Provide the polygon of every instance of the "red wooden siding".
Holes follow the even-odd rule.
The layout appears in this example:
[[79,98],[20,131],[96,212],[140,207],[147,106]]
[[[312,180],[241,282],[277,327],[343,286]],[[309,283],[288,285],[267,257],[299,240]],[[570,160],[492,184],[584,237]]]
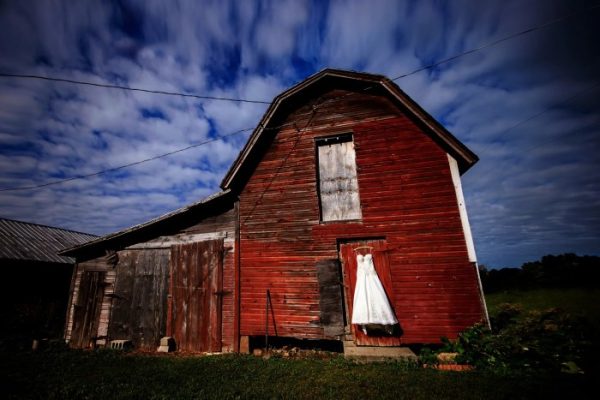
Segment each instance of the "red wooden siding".
[[179,351],[202,351],[221,352],[221,342],[222,320],[221,315],[223,240],[211,240],[188,244],[176,245],[171,248],[170,277],[170,295],[169,314],[167,324],[167,333],[175,339]]
[[[286,122],[297,122],[282,129],[268,148],[240,194],[241,335],[264,335],[266,290],[270,288],[278,334],[284,336],[319,338],[324,336],[319,319],[319,289],[315,271],[317,260],[337,258],[338,240],[377,238],[386,238],[394,297],[392,301],[404,332],[402,343],[434,342],[442,335],[453,337],[461,330],[482,318],[475,267],[469,261],[446,153],[410,119],[401,113],[386,98],[362,93],[345,96],[346,92],[332,91],[321,99],[336,98],[319,107],[311,118],[311,106],[306,106],[290,114]],[[319,223],[314,137],[352,132],[355,146],[362,217],[361,222]]]
[[235,243],[237,215],[233,207],[216,215],[205,218],[201,221],[181,231],[182,232],[193,234],[200,233],[226,232],[227,236],[224,241],[225,247],[223,258],[222,291],[222,329],[221,336],[223,352],[229,352],[234,351],[234,326],[235,322],[234,313],[234,284],[235,262],[235,253],[234,249]]

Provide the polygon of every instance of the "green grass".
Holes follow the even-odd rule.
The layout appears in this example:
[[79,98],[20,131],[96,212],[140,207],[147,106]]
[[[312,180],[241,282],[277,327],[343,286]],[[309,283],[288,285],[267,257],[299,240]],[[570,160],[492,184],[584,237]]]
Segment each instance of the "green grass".
[[[328,360],[309,359],[297,360],[278,358],[265,359],[248,356],[181,357],[172,355],[150,355],[128,354],[106,350],[96,351],[56,350],[35,352],[0,352],[0,392],[5,399],[224,399],[366,399],[478,399],[593,398],[587,395],[598,377],[589,375],[545,374],[535,371],[515,372],[511,375],[502,375],[488,371],[450,372],[419,368],[415,365],[399,363],[358,365],[339,358]],[[584,315],[592,321],[600,321],[599,291],[543,289],[539,290],[498,293],[485,296],[492,315],[501,303],[520,303],[525,310],[559,307],[570,313]]]
[[266,360],[249,356],[184,357],[167,356],[129,355],[107,351],[63,351],[59,352],[20,353],[4,354],[0,362],[1,390],[4,399],[70,399],[188,399],[197,398],[232,399],[237,398],[296,399],[355,399],[359,398],[428,399],[490,399],[519,398],[555,398],[563,396],[585,398],[586,387],[589,383],[584,376],[571,375],[545,376],[503,376],[477,372],[446,372],[420,368],[400,363],[357,365],[339,358],[330,361],[316,360],[292,360],[277,358]]
[[559,308],[571,314],[584,316],[592,322],[600,321],[600,290],[570,289],[536,289],[534,290],[521,291],[517,290],[487,294],[486,299],[489,313],[492,315],[496,313],[500,305],[504,303],[520,304],[524,311],[548,309],[549,308]]

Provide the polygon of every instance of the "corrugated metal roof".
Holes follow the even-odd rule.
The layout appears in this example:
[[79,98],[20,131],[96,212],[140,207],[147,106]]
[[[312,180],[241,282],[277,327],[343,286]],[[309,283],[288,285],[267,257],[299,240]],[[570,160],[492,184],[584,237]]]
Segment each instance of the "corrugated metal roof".
[[74,259],[67,257],[58,255],[59,251],[97,238],[97,236],[63,229],[19,221],[0,218],[0,259],[23,260],[31,260],[45,262],[68,263],[73,263]]

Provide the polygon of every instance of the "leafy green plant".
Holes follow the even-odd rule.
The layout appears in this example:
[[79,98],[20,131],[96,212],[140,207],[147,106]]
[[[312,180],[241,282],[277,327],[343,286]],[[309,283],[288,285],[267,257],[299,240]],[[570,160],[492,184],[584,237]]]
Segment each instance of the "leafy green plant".
[[422,347],[419,353],[419,360],[421,364],[428,365],[435,365],[439,363],[439,361],[437,357],[437,352],[428,347]]
[[586,358],[592,345],[593,330],[587,321],[556,309],[551,309],[540,311],[532,311],[522,314],[520,307],[504,306],[492,319],[492,332],[479,323],[460,334],[455,347],[461,350],[456,360],[484,368],[492,368],[501,370],[534,368],[557,371],[565,370],[565,365],[569,366],[568,370],[575,370],[587,362]]
[[558,372],[578,373],[595,364],[592,354],[598,354],[598,334],[587,320],[553,308],[541,311],[531,311],[524,313],[519,305],[503,305],[491,319],[492,331],[484,324],[476,324],[460,333],[456,340],[441,338],[442,345],[435,351],[426,348],[420,352],[421,363],[435,364],[439,353],[451,352],[457,354],[454,361],[460,364],[469,364],[481,369],[489,369],[503,373],[513,372],[517,370],[544,370]]

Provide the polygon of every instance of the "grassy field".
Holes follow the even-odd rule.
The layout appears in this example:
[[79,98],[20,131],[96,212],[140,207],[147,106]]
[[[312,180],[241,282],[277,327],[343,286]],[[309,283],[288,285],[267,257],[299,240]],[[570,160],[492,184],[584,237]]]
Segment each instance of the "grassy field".
[[[271,358],[267,360],[258,357],[233,355],[202,357],[185,357],[170,355],[150,355],[116,352],[107,350],[93,351],[57,350],[52,351],[0,353],[0,392],[5,399],[201,399],[205,398],[232,399],[240,398],[275,399],[403,399],[476,399],[597,398],[589,394],[597,377],[588,375],[557,373],[545,374],[532,370],[501,374],[490,371],[450,372],[425,369],[414,364],[396,363],[361,365],[349,362],[340,357],[329,360]],[[527,310],[559,306],[569,312],[577,313],[599,320],[600,307],[597,303],[598,291],[562,290],[540,290],[528,292],[499,293],[488,296],[488,305],[492,314],[503,302],[520,303]]]
[[502,303],[520,304],[523,310],[538,310],[552,308],[559,308],[571,314],[584,316],[593,322],[600,321],[600,290],[570,289],[536,289],[538,290],[521,291],[517,290],[494,293],[486,295],[486,301],[490,315],[495,314]]
[[55,399],[186,399],[199,398],[229,399],[242,398],[273,399],[403,399],[481,399],[586,397],[586,387],[589,383],[584,376],[573,375],[547,376],[528,375],[505,376],[476,372],[446,372],[420,368],[399,363],[359,365],[348,362],[340,358],[327,361],[319,360],[293,360],[273,358],[266,360],[249,356],[182,357],[165,356],[129,355],[105,351],[62,351],[4,355],[1,363],[2,385],[1,392],[4,399],[28,399],[32,398]]

